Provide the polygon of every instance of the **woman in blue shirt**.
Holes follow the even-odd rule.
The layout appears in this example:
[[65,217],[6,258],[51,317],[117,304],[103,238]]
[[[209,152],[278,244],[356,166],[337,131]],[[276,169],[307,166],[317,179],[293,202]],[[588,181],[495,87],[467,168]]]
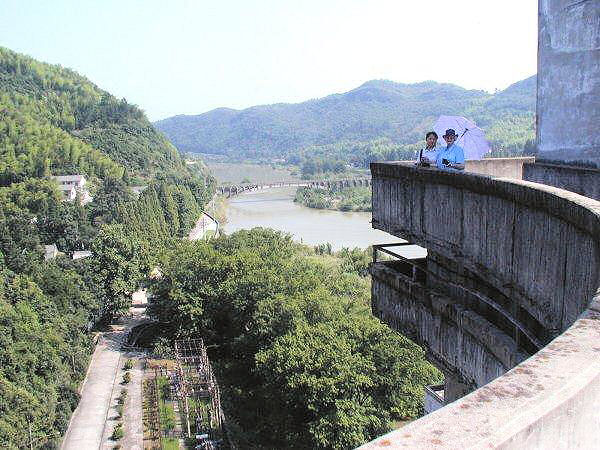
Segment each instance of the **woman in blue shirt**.
[[446,148],[440,150],[436,159],[436,165],[439,169],[446,170],[453,170],[457,171],[464,170],[465,167],[464,150],[459,146],[454,143],[458,137],[453,129],[447,129],[443,137],[446,142],[447,146]]

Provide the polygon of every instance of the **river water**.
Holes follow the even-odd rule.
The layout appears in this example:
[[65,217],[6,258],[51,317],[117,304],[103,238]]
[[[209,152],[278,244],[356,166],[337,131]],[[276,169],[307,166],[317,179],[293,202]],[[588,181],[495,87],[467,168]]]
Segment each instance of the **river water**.
[[[228,221],[223,228],[226,233],[230,233],[243,229],[250,229],[254,227],[260,227],[271,228],[292,234],[295,240],[310,245],[315,245],[323,243],[331,243],[333,249],[338,250],[344,247],[352,248],[356,247],[365,248],[374,244],[395,243],[403,241],[398,238],[371,227],[371,212],[347,212],[313,209],[298,204],[293,201],[297,187],[284,187],[246,193],[236,196],[229,200],[227,215]],[[416,246],[407,246],[402,248],[402,254],[408,257],[423,257],[426,251]]]

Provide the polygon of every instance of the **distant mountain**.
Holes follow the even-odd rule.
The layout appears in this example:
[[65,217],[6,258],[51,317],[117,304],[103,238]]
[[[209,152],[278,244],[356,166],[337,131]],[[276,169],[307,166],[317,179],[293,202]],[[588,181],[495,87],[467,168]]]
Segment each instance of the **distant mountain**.
[[[455,85],[428,81],[412,84],[402,84],[387,80],[371,80],[348,92],[295,104],[280,104],[256,106],[239,111],[222,108],[194,116],[179,115],[153,123],[181,151],[220,154],[253,158],[287,156],[307,147],[328,145],[344,142],[366,142],[383,138],[397,145],[412,144],[421,140],[425,131],[430,128],[436,117],[442,114],[463,115],[473,119],[482,126],[493,130],[499,125],[507,133],[495,129],[492,141],[496,149],[512,146],[523,146],[526,140],[533,138],[533,119],[535,108],[535,75],[493,95],[479,90],[467,90]],[[511,139],[511,133],[519,135],[518,143]]]

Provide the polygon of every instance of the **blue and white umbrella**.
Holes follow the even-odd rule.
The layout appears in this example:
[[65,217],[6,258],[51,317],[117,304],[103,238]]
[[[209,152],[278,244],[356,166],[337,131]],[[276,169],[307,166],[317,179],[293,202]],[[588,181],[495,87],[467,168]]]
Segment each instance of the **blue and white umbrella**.
[[447,129],[454,129],[458,137],[455,143],[464,149],[464,155],[466,160],[480,160],[484,155],[490,151],[490,145],[485,136],[485,132],[472,121],[461,116],[450,116],[442,115],[437,120],[433,128],[440,138],[444,135]]

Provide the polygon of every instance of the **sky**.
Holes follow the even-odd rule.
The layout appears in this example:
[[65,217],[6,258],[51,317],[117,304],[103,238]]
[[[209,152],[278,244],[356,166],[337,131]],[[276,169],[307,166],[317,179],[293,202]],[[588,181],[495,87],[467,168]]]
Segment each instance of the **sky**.
[[142,108],[152,121],[180,114],[199,114],[218,107],[241,109],[260,104],[300,102],[350,90],[373,78],[407,83],[429,80],[453,83],[466,88],[493,92],[536,73],[537,57],[537,0],[416,0],[39,0],[0,0],[0,45],[43,61],[74,69],[108,92]]

